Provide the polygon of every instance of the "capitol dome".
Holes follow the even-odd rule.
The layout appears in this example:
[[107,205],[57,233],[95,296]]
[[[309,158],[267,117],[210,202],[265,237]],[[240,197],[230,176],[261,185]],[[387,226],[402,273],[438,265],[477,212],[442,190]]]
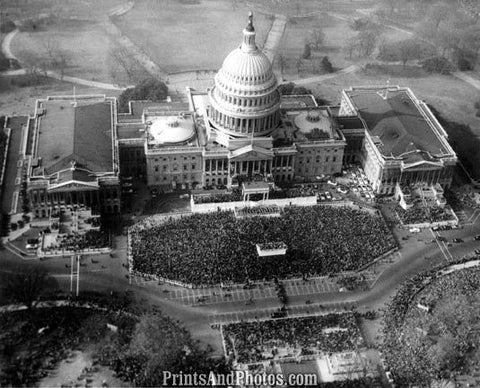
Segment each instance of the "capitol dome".
[[223,132],[238,137],[262,136],[270,134],[280,123],[280,95],[277,89],[277,81],[270,60],[255,44],[255,30],[253,26],[253,17],[250,12],[248,25],[243,31],[243,41],[241,45],[227,56],[215,77],[215,86],[209,91],[210,105],[209,118],[214,127]]

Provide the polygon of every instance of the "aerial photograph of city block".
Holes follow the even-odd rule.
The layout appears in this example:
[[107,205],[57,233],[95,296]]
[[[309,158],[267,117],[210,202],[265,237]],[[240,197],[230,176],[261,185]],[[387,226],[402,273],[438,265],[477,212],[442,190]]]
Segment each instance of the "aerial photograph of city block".
[[433,388],[480,387],[480,0],[0,0],[0,387],[210,387]]

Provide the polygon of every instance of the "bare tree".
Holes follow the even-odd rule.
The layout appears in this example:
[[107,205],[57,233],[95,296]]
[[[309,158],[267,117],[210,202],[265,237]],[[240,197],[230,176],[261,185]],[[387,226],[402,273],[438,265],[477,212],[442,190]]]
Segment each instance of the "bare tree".
[[46,289],[47,283],[46,284],[47,277],[47,273],[36,268],[25,273],[16,275],[8,281],[5,290],[6,295],[15,301],[23,304],[30,310],[35,307],[35,306],[41,293]]
[[135,76],[137,72],[139,67],[137,62],[129,53],[125,48],[118,46],[110,50],[110,55],[113,59],[116,65],[120,67],[126,74],[130,82],[131,81],[135,81]]
[[323,46],[325,39],[325,34],[322,29],[314,29],[311,33],[311,37],[310,41],[313,46],[316,50],[318,50]]
[[71,58],[69,52],[62,48],[60,46],[59,42],[55,40],[51,39],[47,39],[42,43],[50,63],[50,66],[54,69],[60,71],[61,76],[61,80],[63,80],[65,70]]

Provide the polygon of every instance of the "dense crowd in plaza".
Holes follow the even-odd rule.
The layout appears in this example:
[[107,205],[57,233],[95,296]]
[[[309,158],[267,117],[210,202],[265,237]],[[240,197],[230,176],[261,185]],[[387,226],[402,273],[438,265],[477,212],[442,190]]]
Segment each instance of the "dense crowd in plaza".
[[[134,270],[197,285],[208,285],[224,283],[242,283],[249,280],[271,279],[277,277],[326,275],[356,269],[395,247],[396,243],[382,217],[350,208],[315,207],[286,207],[281,217],[252,217],[236,219],[233,212],[220,212],[205,214],[196,214],[176,219],[171,219],[155,226],[131,229],[130,236]],[[268,243],[283,241],[288,248],[285,256],[270,256],[259,258],[256,251],[256,244]]]
[[66,250],[71,251],[75,250],[79,251],[89,249],[94,249],[105,248],[109,246],[109,237],[107,233],[101,231],[95,230],[89,230],[84,233],[72,233],[67,235],[63,235],[61,238],[57,238],[56,243],[49,246],[43,248],[43,250],[48,252],[53,250],[57,251],[62,250]]
[[399,206],[395,209],[400,220],[404,225],[425,223],[442,222],[440,221],[454,220],[453,215],[447,210],[443,208],[437,207],[429,207],[428,209],[423,207],[419,208],[413,208],[405,210]]
[[227,355],[233,355],[238,363],[252,363],[272,359],[282,349],[286,351],[285,356],[296,354],[300,351],[302,355],[316,354],[322,352],[338,352],[352,350],[362,345],[363,341],[353,313],[345,313],[343,314],[332,314],[317,316],[268,320],[264,321],[242,322],[224,325],[222,331],[226,349]]
[[[390,304],[385,315],[383,349],[388,365],[397,377],[398,383],[406,385],[419,385],[428,384],[432,378],[446,377],[454,371],[464,374],[468,373],[466,368],[461,368],[465,356],[472,358],[480,340],[478,332],[478,311],[475,306],[480,300],[478,293],[480,286],[480,267],[461,270],[442,275],[438,268],[418,275],[403,286]],[[480,357],[479,351],[476,357]]]

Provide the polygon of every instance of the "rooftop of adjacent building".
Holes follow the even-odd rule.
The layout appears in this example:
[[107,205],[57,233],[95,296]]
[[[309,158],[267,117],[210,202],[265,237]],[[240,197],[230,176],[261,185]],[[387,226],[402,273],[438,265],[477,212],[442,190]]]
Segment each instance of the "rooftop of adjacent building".
[[382,154],[388,157],[401,157],[406,156],[410,158],[415,151],[420,155],[430,155],[436,157],[451,155],[452,151],[446,142],[445,134],[442,128],[436,125],[436,119],[424,103],[419,102],[408,88],[392,87],[362,87],[345,90],[345,93],[350,99]]
[[51,97],[37,101],[36,110],[36,142],[34,150],[34,158],[39,164],[36,173],[49,175],[70,167],[73,161],[78,166],[93,172],[113,172],[113,161],[114,113],[115,105],[113,99],[98,96],[81,97],[68,96],[70,97]]
[[148,141],[149,145],[157,146],[188,145],[197,146],[195,122],[192,113],[186,112],[177,112],[170,114],[170,112],[159,112],[153,113],[145,112],[145,120],[147,125],[148,137]]

